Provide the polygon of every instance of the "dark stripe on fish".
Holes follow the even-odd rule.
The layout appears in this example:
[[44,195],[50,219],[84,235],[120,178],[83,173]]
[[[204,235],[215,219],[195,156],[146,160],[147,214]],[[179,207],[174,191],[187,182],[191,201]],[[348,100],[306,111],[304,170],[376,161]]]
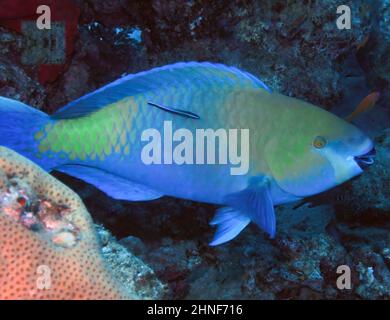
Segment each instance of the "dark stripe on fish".
[[196,114],[192,112],[184,110],[168,107],[160,105],[150,102],[147,103],[152,106],[153,106],[168,112],[180,115],[186,117],[196,119],[200,119],[200,117]]

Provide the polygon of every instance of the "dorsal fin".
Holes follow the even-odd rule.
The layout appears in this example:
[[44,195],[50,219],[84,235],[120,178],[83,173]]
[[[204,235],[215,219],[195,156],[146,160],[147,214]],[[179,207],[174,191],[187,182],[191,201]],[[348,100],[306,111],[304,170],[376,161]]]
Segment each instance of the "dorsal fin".
[[234,67],[229,67],[222,64],[217,64],[206,62],[182,62],[151,69],[151,70],[125,76],[101,88],[83,96],[76,100],[71,102],[60,109],[51,117],[55,119],[66,119],[80,117],[100,109],[107,105],[118,101],[124,98],[136,95],[140,93],[154,91],[170,85],[173,86],[185,83],[192,83],[198,81],[209,81],[219,82],[233,86],[246,85],[255,88],[262,88],[268,91],[271,91],[262,81],[249,73],[240,70]]

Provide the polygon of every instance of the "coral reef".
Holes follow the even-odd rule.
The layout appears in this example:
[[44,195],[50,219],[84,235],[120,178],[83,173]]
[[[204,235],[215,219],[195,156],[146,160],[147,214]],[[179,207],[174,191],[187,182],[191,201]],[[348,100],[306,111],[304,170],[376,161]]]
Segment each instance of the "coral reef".
[[[75,193],[28,160],[8,149],[0,146],[0,284],[1,288],[0,299],[130,299],[159,297],[163,288],[150,269],[128,253],[123,247],[111,246],[106,239],[103,256],[110,262],[113,250],[120,251],[127,262],[126,266],[118,265],[118,262],[108,264],[116,274],[126,271],[126,276],[130,279],[120,284],[111,274],[103,259],[93,223],[81,200]],[[148,278],[148,285],[153,284],[153,288],[146,288],[144,278]]]
[[116,238],[112,236],[110,232],[102,226],[96,226],[102,247],[101,249],[103,258],[109,269],[117,280],[129,290],[134,293],[135,299],[160,299],[165,297],[168,292],[168,287],[158,279],[156,273],[137,256],[138,251],[130,251],[125,246],[118,242]]

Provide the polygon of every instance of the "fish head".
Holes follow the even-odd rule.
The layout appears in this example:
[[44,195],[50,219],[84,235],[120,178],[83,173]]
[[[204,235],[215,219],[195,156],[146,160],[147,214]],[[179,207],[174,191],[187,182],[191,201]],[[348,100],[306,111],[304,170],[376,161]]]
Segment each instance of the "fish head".
[[265,155],[268,166],[276,183],[285,191],[299,197],[303,197],[316,194],[325,191],[342,183],[363,172],[364,168],[372,163],[375,152],[372,140],[355,126],[331,113],[307,103],[296,100],[295,104],[289,108],[287,114],[280,116],[282,131],[267,142]]

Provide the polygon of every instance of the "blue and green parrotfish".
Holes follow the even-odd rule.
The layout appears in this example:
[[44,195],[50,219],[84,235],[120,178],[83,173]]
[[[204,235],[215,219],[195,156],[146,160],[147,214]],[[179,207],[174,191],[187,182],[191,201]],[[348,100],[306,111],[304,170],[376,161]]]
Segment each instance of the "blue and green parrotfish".
[[[0,144],[15,150],[38,164],[48,171],[57,170],[81,179],[97,187],[113,198],[134,201],[152,200],[164,195],[221,205],[211,222],[217,229],[211,245],[217,245],[233,239],[252,221],[273,238],[276,232],[275,205],[290,202],[328,190],[361,173],[366,165],[371,164],[375,151],[372,141],[354,125],[320,108],[303,101],[273,92],[261,81],[252,74],[222,64],[187,62],[173,64],[124,77],[76,100],[63,107],[51,116],[17,101],[0,97]],[[196,138],[196,130],[223,129],[230,133],[234,128],[249,133],[247,143],[236,135],[237,148],[249,161],[241,174],[231,174],[232,164],[191,161],[179,163],[171,160],[167,163],[163,158],[170,157],[165,151],[149,150],[154,163],[146,163],[141,156],[147,144],[152,142],[152,136],[142,137],[147,129],[161,133],[161,137],[152,143],[172,143],[174,147],[182,142],[184,133],[175,139],[162,136],[168,123],[172,133],[184,128]],[[196,152],[182,148],[181,152],[187,152],[185,159],[195,159]],[[207,148],[209,141],[203,141],[203,147]],[[214,136],[216,141],[222,137]]]

